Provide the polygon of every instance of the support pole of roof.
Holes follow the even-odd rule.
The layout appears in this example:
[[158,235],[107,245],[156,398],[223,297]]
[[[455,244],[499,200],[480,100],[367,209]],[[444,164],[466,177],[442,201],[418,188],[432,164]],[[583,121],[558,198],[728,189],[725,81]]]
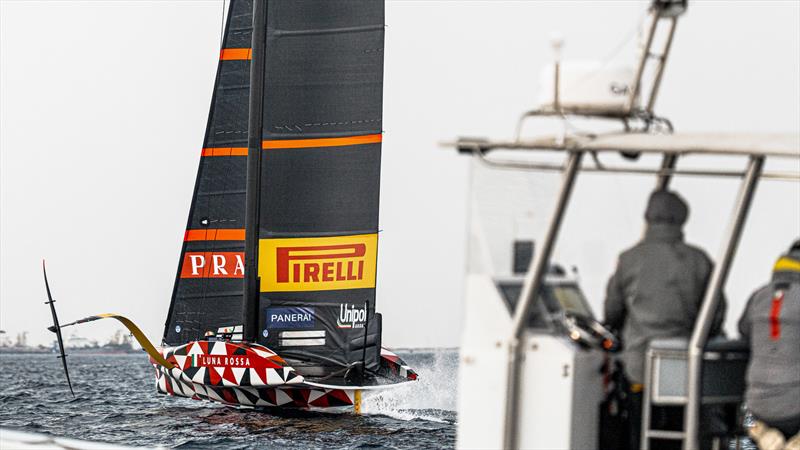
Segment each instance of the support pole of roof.
[[699,450],[699,425],[702,390],[702,362],[703,354],[721,295],[739,242],[744,225],[763,166],[764,156],[752,156],[740,188],[731,223],[724,238],[718,260],[707,287],[703,302],[690,339],[688,354],[687,401],[684,426],[685,433],[684,450]]
[[659,173],[656,186],[656,190],[667,190],[669,186],[672,176],[672,172],[675,167],[677,160],[677,154],[669,154],[665,153],[663,156],[660,173]]
[[518,448],[518,438],[519,396],[522,372],[521,368],[524,353],[520,344],[524,334],[525,326],[530,309],[536,299],[548,268],[551,254],[572,192],[583,155],[583,151],[571,151],[564,169],[559,195],[540,249],[535,253],[533,262],[526,273],[521,293],[513,313],[511,334],[508,339],[509,353],[505,402],[506,400],[504,439],[503,448],[510,449]]

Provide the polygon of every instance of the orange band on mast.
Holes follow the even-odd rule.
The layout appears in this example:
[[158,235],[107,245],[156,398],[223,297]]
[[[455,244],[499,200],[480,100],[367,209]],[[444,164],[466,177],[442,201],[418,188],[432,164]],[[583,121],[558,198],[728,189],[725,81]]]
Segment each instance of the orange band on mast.
[[250,48],[228,48],[220,50],[220,60],[250,60],[252,52]]
[[190,230],[186,230],[185,234],[184,241],[241,241],[245,240],[245,229],[192,229]]
[[221,156],[247,156],[248,150],[247,148],[235,147],[226,147],[222,148],[202,148],[202,157]]
[[281,140],[266,140],[262,141],[262,149],[285,149],[304,148],[327,147],[346,146],[379,143],[382,141],[382,134],[377,134],[332,138],[303,139]]

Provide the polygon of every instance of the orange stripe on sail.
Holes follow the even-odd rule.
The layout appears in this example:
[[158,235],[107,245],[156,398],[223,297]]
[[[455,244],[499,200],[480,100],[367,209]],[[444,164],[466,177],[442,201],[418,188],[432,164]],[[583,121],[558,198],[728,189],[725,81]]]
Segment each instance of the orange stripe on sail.
[[220,49],[220,60],[251,60],[251,48],[228,48],[226,49]]
[[222,148],[202,148],[202,157],[225,156],[247,156],[248,150],[247,148],[237,147],[226,147]]
[[382,134],[375,134],[356,136],[333,138],[302,139],[284,140],[268,140],[262,141],[262,149],[285,149],[304,148],[327,147],[345,146],[366,144],[379,143],[382,141]]
[[190,229],[185,232],[184,241],[241,241],[245,240],[245,229]]

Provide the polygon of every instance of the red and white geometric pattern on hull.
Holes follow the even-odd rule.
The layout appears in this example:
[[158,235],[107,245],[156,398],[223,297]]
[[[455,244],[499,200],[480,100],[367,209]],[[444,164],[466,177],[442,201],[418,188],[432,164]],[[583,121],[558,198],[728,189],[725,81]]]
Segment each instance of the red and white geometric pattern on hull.
[[417,375],[399,356],[384,348],[381,348],[381,365],[389,370],[393,374],[401,378],[409,380],[417,380]]
[[[176,366],[171,376],[177,380],[185,379],[194,384],[205,386],[245,386],[250,387],[273,386],[303,383],[303,377],[295,372],[283,359],[266,347],[258,344],[242,343],[223,341],[194,341],[181,346],[159,349],[163,357]],[[151,359],[154,366],[161,367]]]
[[207,400],[235,406],[300,408],[305,409],[352,406],[354,401],[354,390],[327,389],[300,387],[255,387],[211,386],[193,382],[179,369],[168,369],[158,366],[156,370],[157,380],[157,388],[160,393],[191,398],[197,400]]
[[304,408],[327,408],[353,405],[353,390],[324,389],[304,387],[288,387],[304,382],[303,377],[295,372],[284,360],[266,347],[256,344],[221,341],[195,341],[181,346],[159,349],[165,359],[177,367],[167,369],[155,363],[157,390],[161,393],[201,400],[208,400],[236,406],[258,406]]
[[[159,393],[201,400],[208,400],[236,406],[306,408],[328,408],[354,405],[354,389],[329,389],[303,385],[304,378],[298,374],[278,355],[260,344],[222,341],[194,341],[181,346],[158,349],[165,359],[176,366],[169,370],[150,359],[156,369],[156,386]],[[399,382],[417,380],[417,375],[399,356],[388,350],[382,348],[380,373]]]

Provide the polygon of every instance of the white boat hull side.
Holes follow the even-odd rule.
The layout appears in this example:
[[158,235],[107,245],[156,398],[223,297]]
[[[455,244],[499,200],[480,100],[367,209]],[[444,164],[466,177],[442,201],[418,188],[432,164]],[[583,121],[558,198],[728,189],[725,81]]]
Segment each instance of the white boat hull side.
[[588,351],[577,347],[564,338],[541,334],[528,334],[525,339],[520,398],[518,443],[520,448],[541,449],[568,448],[579,449],[598,448],[599,407],[603,397],[601,370],[604,355],[597,351]]

